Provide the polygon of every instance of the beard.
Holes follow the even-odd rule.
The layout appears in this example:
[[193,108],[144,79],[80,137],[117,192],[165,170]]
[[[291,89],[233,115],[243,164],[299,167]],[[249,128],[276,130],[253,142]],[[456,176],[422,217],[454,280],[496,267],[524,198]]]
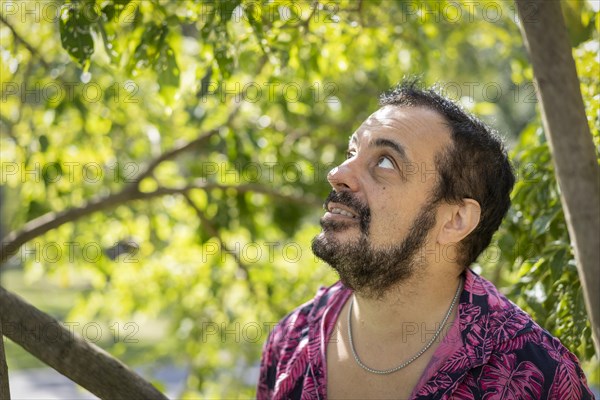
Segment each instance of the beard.
[[381,299],[391,287],[410,278],[416,273],[423,270],[421,258],[416,256],[426,243],[427,235],[436,223],[435,207],[437,202],[428,201],[422,208],[410,227],[408,235],[401,243],[378,249],[372,247],[369,237],[369,227],[371,220],[370,210],[367,205],[362,203],[352,194],[346,191],[338,192],[332,191],[325,202],[325,209],[330,201],[345,205],[356,212],[359,224],[360,237],[355,241],[342,243],[334,238],[331,233],[340,232],[357,225],[350,221],[320,220],[323,232],[315,237],[312,242],[312,250],[315,255],[330,265],[338,274],[342,283],[347,287],[368,298]]

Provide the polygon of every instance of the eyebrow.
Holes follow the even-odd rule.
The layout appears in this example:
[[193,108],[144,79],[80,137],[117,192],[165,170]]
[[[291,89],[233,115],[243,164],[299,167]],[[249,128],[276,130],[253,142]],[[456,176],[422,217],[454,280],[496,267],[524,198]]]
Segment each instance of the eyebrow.
[[407,158],[406,152],[403,146],[396,142],[392,140],[383,138],[378,138],[373,142],[372,147],[382,147],[389,148],[396,152],[404,162],[408,163],[409,161],[408,156]]
[[[404,163],[409,163],[410,161],[403,146],[400,144],[390,139],[383,138],[379,138],[372,142],[371,147],[380,147],[389,148],[398,154]],[[350,138],[350,144],[355,144],[359,141],[356,135],[352,135]]]

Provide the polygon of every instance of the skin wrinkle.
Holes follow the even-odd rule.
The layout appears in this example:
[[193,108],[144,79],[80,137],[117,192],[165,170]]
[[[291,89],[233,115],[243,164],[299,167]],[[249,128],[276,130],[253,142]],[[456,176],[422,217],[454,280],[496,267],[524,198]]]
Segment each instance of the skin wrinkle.
[[[388,147],[394,150],[400,157],[404,163],[410,163],[411,161],[407,154],[405,147],[395,141],[396,140],[385,138],[379,138],[370,143],[370,146],[379,147]],[[356,135],[352,135],[349,146],[350,149],[353,145],[358,147],[358,140]],[[387,124],[386,126],[390,127],[393,129],[395,129]]]
[[[405,109],[401,111],[408,112],[418,110],[433,114],[435,115],[436,123],[433,123],[429,118],[427,123],[422,120],[407,122],[405,118],[398,117],[394,114],[398,112],[398,108],[394,106],[385,106],[376,113],[370,116],[361,127],[358,132],[353,134],[350,139],[350,145],[359,143],[359,136],[370,136],[374,130],[380,129],[380,132],[389,132],[393,136],[400,134],[418,135],[420,141],[426,144],[426,148],[434,148],[438,145],[435,135],[428,135],[427,132],[436,130],[448,132],[450,128],[449,124],[445,121],[434,111],[421,108]],[[407,165],[415,165],[413,160],[425,158],[423,152],[419,149],[415,149],[399,144],[406,158],[401,161]],[[426,164],[437,165],[432,161]],[[417,165],[420,169],[423,165]],[[397,142],[395,140],[390,141]]]

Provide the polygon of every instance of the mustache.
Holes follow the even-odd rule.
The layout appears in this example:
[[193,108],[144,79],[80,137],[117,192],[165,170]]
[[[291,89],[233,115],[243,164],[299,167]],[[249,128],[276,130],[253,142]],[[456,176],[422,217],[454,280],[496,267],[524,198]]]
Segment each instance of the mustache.
[[355,195],[348,191],[338,191],[332,190],[327,197],[324,203],[325,210],[327,210],[330,202],[341,204],[355,211],[360,221],[361,230],[366,234],[368,232],[368,228],[371,218],[370,207],[358,199]]

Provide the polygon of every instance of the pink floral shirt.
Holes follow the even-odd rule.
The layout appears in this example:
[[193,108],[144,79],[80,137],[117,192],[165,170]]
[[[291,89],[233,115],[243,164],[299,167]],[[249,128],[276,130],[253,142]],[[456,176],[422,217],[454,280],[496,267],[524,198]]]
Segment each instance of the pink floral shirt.
[[[465,273],[465,284],[460,299],[457,319],[437,349],[419,383],[409,399],[474,399],[495,400],[547,399],[558,400],[594,399],[576,357],[556,339],[538,325],[523,311],[507,299],[488,281],[468,269]],[[321,288],[314,299],[299,307],[283,319],[272,331],[264,347],[257,393],[257,399],[326,399],[326,347],[341,309],[352,293],[339,282],[328,288]]]

